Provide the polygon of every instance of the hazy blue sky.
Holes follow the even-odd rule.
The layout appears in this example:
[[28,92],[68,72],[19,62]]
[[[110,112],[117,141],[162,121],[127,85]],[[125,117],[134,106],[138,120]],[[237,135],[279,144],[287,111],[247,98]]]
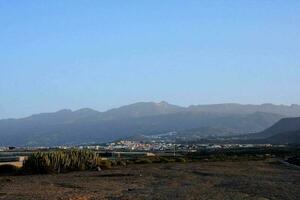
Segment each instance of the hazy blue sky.
[[25,116],[30,114],[67,108],[75,109],[89,107],[101,110],[139,101],[159,101],[163,100],[180,105],[232,102],[245,103],[260,103],[269,102],[277,104],[285,104],[300,103],[300,0],[294,0],[210,0],[204,1],[180,0],[97,0],[93,1],[77,0],[36,1],[0,0],[0,118]]

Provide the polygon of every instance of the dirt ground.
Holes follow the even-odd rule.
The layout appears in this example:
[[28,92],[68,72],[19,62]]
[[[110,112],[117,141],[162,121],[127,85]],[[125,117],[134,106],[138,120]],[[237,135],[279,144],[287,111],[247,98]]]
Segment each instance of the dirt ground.
[[125,168],[117,168],[100,172],[74,172],[65,174],[51,175],[13,176],[0,177],[0,199],[11,200],[89,200],[108,199],[112,200],[141,199],[194,199],[205,200],[209,199],[228,200],[241,199],[250,200],[254,199],[265,200],[269,199],[296,200],[300,200],[300,170],[277,163],[264,161],[250,161],[246,162],[206,162],[184,163],[153,164],[141,165],[132,165]]

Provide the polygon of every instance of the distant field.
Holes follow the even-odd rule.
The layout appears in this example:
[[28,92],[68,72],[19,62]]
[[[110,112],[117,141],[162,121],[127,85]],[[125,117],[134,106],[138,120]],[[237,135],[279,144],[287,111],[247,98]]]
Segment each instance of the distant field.
[[296,200],[300,200],[300,170],[298,169],[286,166],[273,161],[245,161],[229,162],[226,161],[222,162],[203,162],[181,163],[153,164],[130,165],[125,168],[116,168],[100,172],[90,171],[51,175],[10,176],[4,177],[0,177],[0,199],[13,200],[32,200],[36,199],[47,200],[85,200],[108,199],[197,199],[216,199],[220,200],[227,199],[264,200],[269,199]]

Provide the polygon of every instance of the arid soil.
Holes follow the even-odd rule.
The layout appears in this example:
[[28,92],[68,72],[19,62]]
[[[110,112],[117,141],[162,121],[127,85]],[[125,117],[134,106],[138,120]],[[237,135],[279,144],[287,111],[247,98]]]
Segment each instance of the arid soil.
[[125,168],[117,168],[100,172],[74,172],[65,174],[53,175],[8,176],[4,176],[0,177],[0,199],[13,200],[88,200],[109,199],[113,200],[122,199],[198,199],[238,200],[242,199],[249,200],[255,199],[264,200],[269,199],[296,200],[300,200],[300,170],[280,164],[276,162],[264,161],[250,161],[246,162],[205,162],[183,163],[154,164],[140,165],[131,165]]

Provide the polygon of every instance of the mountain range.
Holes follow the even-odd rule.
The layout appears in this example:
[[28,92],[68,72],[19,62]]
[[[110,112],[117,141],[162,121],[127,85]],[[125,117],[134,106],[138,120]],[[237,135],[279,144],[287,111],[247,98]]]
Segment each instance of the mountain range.
[[224,134],[244,134],[260,132],[271,126],[282,118],[300,116],[300,105],[294,105],[289,106],[268,104],[256,105],[226,104],[204,105],[195,105],[187,107],[177,106],[163,101],[158,103],[152,102],[140,102],[102,112],[87,108],[74,111],[66,109],[51,113],[42,113],[19,119],[8,119],[0,120],[0,146],[14,145],[19,146],[47,146],[69,144],[74,144],[100,142],[104,142],[139,134],[153,135],[171,131],[180,131],[197,129],[199,135],[203,129],[203,135],[208,134],[208,130],[223,130]]

